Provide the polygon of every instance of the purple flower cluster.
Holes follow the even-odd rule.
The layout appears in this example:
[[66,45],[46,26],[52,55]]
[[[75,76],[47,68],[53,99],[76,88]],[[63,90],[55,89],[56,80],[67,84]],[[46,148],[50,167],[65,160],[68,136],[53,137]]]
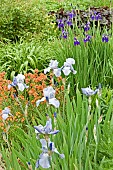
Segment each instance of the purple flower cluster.
[[66,39],[68,38],[68,33],[65,29],[66,26],[71,27],[72,29],[73,25],[73,17],[74,19],[76,15],[73,9],[72,11],[67,14],[68,18],[66,19],[59,19],[57,20],[58,24],[59,31],[60,29],[62,32],[60,37]]
[[[76,13],[73,9],[71,12],[67,13],[68,18],[66,19],[67,18],[63,19],[59,19],[58,22],[58,27],[61,31],[61,33],[60,37],[64,39],[67,39],[69,35],[68,29],[69,27],[73,28],[73,21],[76,16]],[[102,17],[100,13],[95,11],[91,13],[90,14],[90,22],[88,21],[84,26],[84,30],[85,34],[84,40],[83,38],[84,43],[90,42],[90,41],[92,37],[92,36],[87,33],[87,35],[86,32],[88,32],[90,29],[90,23],[92,21],[97,21],[102,20]],[[108,36],[107,35],[103,35],[102,38],[102,42],[108,42],[109,40]],[[74,46],[76,46],[80,45],[80,41],[75,37],[74,38]]]
[[90,22],[88,22],[84,27],[84,31],[87,32],[90,28]]
[[68,12],[68,17],[71,19],[75,18],[76,15],[73,9],[69,14]]
[[95,11],[94,13],[90,15],[91,20],[93,21],[97,21],[102,20],[102,17],[100,13],[98,13]]

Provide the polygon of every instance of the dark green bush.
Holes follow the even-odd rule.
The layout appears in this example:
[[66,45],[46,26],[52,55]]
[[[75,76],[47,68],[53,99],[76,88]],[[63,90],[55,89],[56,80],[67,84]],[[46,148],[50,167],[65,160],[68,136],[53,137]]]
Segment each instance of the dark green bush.
[[17,1],[15,2],[14,0],[11,2],[5,3],[5,1],[0,4],[2,4],[0,10],[0,40],[2,41],[7,39],[12,41],[13,42],[20,40],[20,37],[27,38],[25,37],[29,38],[35,35],[40,33],[44,28],[45,26],[46,10],[41,8],[35,4],[33,4],[29,2],[19,1],[21,2]]

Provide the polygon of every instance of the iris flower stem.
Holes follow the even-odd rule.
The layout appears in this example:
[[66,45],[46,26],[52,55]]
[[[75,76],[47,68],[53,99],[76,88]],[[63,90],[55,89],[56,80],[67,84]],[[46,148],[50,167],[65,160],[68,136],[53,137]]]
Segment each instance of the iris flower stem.
[[54,170],[54,165],[52,163],[52,170]]
[[66,78],[65,76],[64,83],[64,93],[63,106],[63,120],[64,118],[65,106],[65,102],[66,100],[65,99],[66,95],[65,97],[66,89]]
[[16,100],[20,107],[23,113],[24,115],[25,113],[21,103],[18,98],[17,96],[16,99]]
[[28,165],[28,169],[31,170],[33,170],[32,165]]
[[54,117],[54,130],[56,130],[57,120],[55,116]]
[[86,130],[85,137],[85,145],[86,145],[88,138],[88,130]]
[[6,134],[3,138],[6,143],[7,143],[9,151],[11,152],[10,145],[8,139],[8,132],[9,128],[7,128],[7,126],[4,120],[4,124],[6,129],[6,133],[4,134]]
[[87,120],[88,122],[91,118],[91,114],[90,116],[91,112],[90,114],[91,110],[91,96],[89,96],[88,101],[88,115]]

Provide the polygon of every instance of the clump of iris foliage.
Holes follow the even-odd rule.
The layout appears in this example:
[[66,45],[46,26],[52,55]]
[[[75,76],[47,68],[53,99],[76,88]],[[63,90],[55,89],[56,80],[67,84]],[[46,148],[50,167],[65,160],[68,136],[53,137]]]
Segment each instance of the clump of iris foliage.
[[[113,129],[113,98],[112,82],[113,68],[112,69],[113,56],[112,48],[113,40],[111,30],[107,31],[106,28],[100,33],[99,24],[97,29],[94,24],[91,28],[89,19],[83,29],[78,29],[73,20],[73,12],[71,8],[70,1],[62,2],[56,2],[50,1],[38,3],[41,11],[44,18],[40,21],[40,18],[34,18],[38,1],[34,1],[25,8],[25,1],[12,2],[14,8],[2,8],[2,15],[5,19],[4,26],[9,24],[10,28],[8,29],[2,25],[2,35],[7,37],[1,37],[0,48],[0,132],[1,134],[0,139],[1,143],[0,152],[0,168],[9,170],[11,169],[20,170],[31,169],[29,170],[48,168],[48,169],[69,170],[89,170],[98,169],[102,170],[113,169],[113,156],[112,152],[113,144],[113,139],[112,135]],[[66,25],[62,20],[58,20],[58,26],[54,25],[55,16],[48,17],[49,10],[56,10],[63,7],[71,11]],[[22,19],[18,28],[12,33],[16,20],[14,16],[19,13],[18,17]],[[78,3],[80,8],[88,7],[89,3],[85,1],[78,1],[75,5]],[[92,5],[113,5],[106,1],[102,4],[101,2],[91,1]],[[33,30],[31,29],[30,24],[26,25],[26,18],[30,19]],[[29,13],[25,14],[24,8],[27,12],[33,9],[33,13],[30,17]],[[8,17],[6,17],[7,10],[11,11]],[[73,30],[69,27],[74,24]],[[36,26],[33,22],[37,22]],[[26,29],[21,30],[25,26]],[[46,8],[41,8],[46,5]],[[40,16],[39,10],[38,15]]]

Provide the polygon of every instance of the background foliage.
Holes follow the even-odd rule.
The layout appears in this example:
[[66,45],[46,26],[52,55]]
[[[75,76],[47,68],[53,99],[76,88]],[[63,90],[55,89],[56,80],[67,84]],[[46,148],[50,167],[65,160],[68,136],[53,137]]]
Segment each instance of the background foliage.
[[[61,34],[54,23],[55,21],[55,16],[48,16],[48,12],[52,10],[56,11],[60,8],[64,8],[67,10],[71,10],[71,2],[75,7],[77,4],[80,9],[85,9],[91,6],[110,6],[110,0],[103,1],[93,0],[64,0],[59,1],[51,0],[9,0],[11,1],[1,0],[0,16],[0,72],[6,71],[5,79],[2,81],[0,76],[0,89],[2,92],[0,95],[1,106],[0,111],[11,104],[12,112],[16,117],[13,123],[10,119],[10,128],[7,132],[7,124],[1,124],[0,132],[1,134],[0,139],[1,143],[0,148],[0,152],[2,155],[2,159],[0,156],[0,166],[7,170],[21,170],[28,169],[27,163],[30,162],[34,170],[35,168],[35,163],[38,157],[41,152],[40,147],[40,143],[36,138],[33,126],[39,124],[45,125],[45,111],[52,115],[55,110],[51,107],[49,109],[42,105],[37,110],[36,106],[32,105],[28,108],[28,117],[24,117],[20,107],[18,110],[18,104],[13,103],[8,92],[7,95],[3,92],[5,88],[6,79],[11,79],[12,81],[13,76],[19,73],[33,73],[33,70],[37,68],[41,71],[48,66],[50,59],[57,59],[59,62],[59,67],[61,67],[66,58],[71,57],[75,59],[74,69],[78,71],[75,76],[71,75],[67,80],[67,84],[71,83],[69,95],[66,89],[63,99],[61,99],[61,108],[57,110],[58,114],[57,129],[61,130],[57,136],[53,137],[56,146],[60,152],[65,154],[65,159],[61,160],[54,153],[53,158],[52,169],[63,170],[74,170],[72,169],[81,170],[113,170],[113,158],[112,154],[113,144],[113,139],[112,135],[113,131],[113,89],[113,82],[112,78],[113,74],[113,36],[111,35],[108,43],[102,43],[102,34],[97,30],[89,44],[84,45],[83,40],[84,36],[82,31],[80,30],[77,38],[81,41],[80,46],[74,46],[74,36],[70,30],[69,39],[65,40],[60,38]],[[86,87],[90,85],[94,90],[99,83],[102,83],[102,96],[100,97],[97,95],[92,97],[91,112],[91,118],[89,122],[88,114],[88,98],[81,94],[81,87]],[[93,131],[94,129],[94,125],[96,125],[97,142],[95,142]],[[99,102],[99,107],[96,106],[96,98]],[[98,123],[100,116],[102,116],[102,122]],[[106,31],[102,33],[111,34],[105,30]],[[87,136],[88,138],[87,142],[85,142]],[[4,125],[6,126],[4,130]]]

